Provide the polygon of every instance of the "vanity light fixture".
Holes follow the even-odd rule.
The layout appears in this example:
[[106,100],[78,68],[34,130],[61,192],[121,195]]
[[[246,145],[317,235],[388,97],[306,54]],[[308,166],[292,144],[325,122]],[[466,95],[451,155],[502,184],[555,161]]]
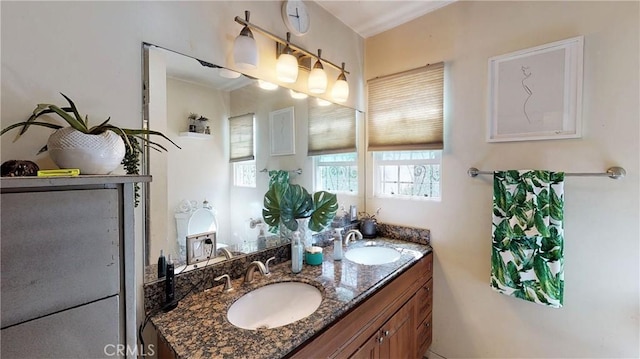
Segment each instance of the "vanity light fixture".
[[305,99],[309,96],[306,93],[298,92],[295,91],[290,89],[290,94],[293,99]]
[[276,73],[278,80],[279,80],[285,83],[294,83],[297,81],[298,73],[298,59],[293,55],[293,51],[289,45],[291,33],[287,31],[287,41],[286,45],[284,49],[278,58],[276,65]]
[[309,75],[308,80],[308,88],[311,93],[321,94],[325,92],[327,87],[327,76],[321,61],[321,49],[318,49],[318,53],[317,60],[314,65]]
[[258,84],[261,89],[268,90],[276,90],[279,86],[276,84],[259,79],[258,82]]
[[[276,63],[276,72],[278,80],[287,83],[293,83],[297,80],[297,76],[292,81],[293,76],[287,78],[283,70],[279,70],[280,62],[284,54],[290,55],[294,57],[298,66],[298,72],[300,68],[311,71],[308,80],[308,92],[319,94],[327,91],[327,76],[323,64],[340,71],[340,75],[338,81],[337,89],[331,91],[336,93],[337,102],[345,102],[348,98],[348,86],[346,82],[346,75],[350,73],[344,70],[344,65],[341,67],[321,57],[321,50],[319,50],[317,55],[290,42],[290,35],[287,33],[287,40],[283,39],[264,29],[256,25],[249,22],[249,12],[245,11],[245,19],[236,16],[234,20],[238,23],[244,26],[241,36],[246,28],[249,34],[251,30],[258,32],[276,42],[276,56],[280,54]],[[240,66],[241,60],[237,57],[234,43],[234,61]],[[257,65],[257,46],[256,49],[256,59],[254,69]],[[287,68],[293,72],[293,67],[287,66]],[[311,66],[312,61],[315,60],[315,65]]]
[[333,99],[337,102],[346,102],[348,98],[349,94],[349,86],[346,80],[346,76],[344,70],[345,64],[343,61],[342,66],[342,70],[335,83],[332,89],[332,95]]
[[[258,62],[258,51],[256,42],[252,33],[248,25],[245,25],[238,36],[236,38],[234,42],[233,55],[234,53],[234,61],[239,68],[246,69],[253,69],[257,68]],[[250,13],[249,11],[245,11],[246,22],[249,23]]]

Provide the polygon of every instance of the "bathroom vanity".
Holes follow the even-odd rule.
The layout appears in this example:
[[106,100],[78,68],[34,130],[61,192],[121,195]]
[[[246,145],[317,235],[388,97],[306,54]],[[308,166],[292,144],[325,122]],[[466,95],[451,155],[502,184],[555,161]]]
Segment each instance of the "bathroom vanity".
[[149,181],[151,176],[79,176],[54,178],[1,178],[2,240],[1,244],[2,306],[2,358],[56,357],[61,358],[135,357],[134,352],[116,353],[116,345],[126,345],[133,349],[136,345],[136,322],[133,207],[134,201],[133,183]]
[[[432,270],[432,255],[430,246],[386,238],[377,238],[373,241],[358,241],[350,245],[347,250],[371,245],[392,248],[401,253],[400,258],[390,263],[375,265],[359,264],[346,259],[333,261],[333,247],[324,247],[324,262],[319,266],[306,265],[300,274],[292,274],[289,261],[275,265],[268,276],[258,276],[254,282],[245,284],[241,278],[233,281],[234,292],[222,292],[222,286],[188,296],[171,312],[158,314],[151,320],[158,333],[158,358],[241,357],[261,358],[360,357],[389,357],[420,358],[431,344]],[[322,292],[322,301],[316,311],[307,317],[292,323],[276,328],[249,330],[234,327],[227,318],[227,310],[239,298],[255,289],[271,284],[288,281],[303,282],[317,287]]]

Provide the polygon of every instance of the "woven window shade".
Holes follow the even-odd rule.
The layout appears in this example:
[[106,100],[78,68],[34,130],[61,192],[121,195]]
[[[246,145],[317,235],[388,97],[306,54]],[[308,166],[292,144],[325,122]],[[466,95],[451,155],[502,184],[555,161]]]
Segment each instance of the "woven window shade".
[[310,101],[309,118],[308,156],[327,154],[356,152],[356,111],[350,108],[333,104],[329,106],[318,106],[314,100]]
[[229,118],[230,144],[230,162],[236,162],[252,160],[254,159],[254,113],[248,113],[248,114]]
[[367,135],[368,151],[413,150],[430,150],[443,148],[443,93],[444,63],[441,62],[401,73],[374,79],[368,81],[368,106]]

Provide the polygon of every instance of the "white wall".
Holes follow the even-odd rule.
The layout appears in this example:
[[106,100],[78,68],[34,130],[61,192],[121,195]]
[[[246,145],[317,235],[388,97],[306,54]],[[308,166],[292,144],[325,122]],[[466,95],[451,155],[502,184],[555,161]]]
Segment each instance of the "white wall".
[[[445,60],[445,147],[442,167],[443,193],[441,202],[405,202],[367,198],[368,210],[382,206],[381,221],[430,228],[435,255],[434,312],[434,338],[432,351],[445,357],[500,357],[511,358],[534,357],[639,357],[639,344],[639,180],[639,2],[521,2],[458,2],[365,41],[365,79]],[[489,288],[491,232],[492,181],[490,176],[471,178],[465,174],[470,165],[485,170],[523,168],[537,168],[575,172],[600,172],[613,165],[625,166],[628,177],[617,181],[606,178],[567,178],[565,186],[565,307],[553,309],[498,294]],[[489,144],[484,140],[487,108],[487,61],[490,57],[579,35],[585,35],[584,60],[583,134],[581,139]]]
[[[82,113],[88,113],[95,123],[110,116],[113,124],[125,127],[140,128],[142,120],[142,57],[141,42],[150,42],[213,63],[233,68],[232,44],[242,27],[232,19],[248,10],[252,12],[251,21],[263,28],[285,37],[286,29],[281,19],[281,1],[169,2],[146,1],[134,2],[4,2],[0,2],[1,75],[1,127],[26,119],[37,103],[64,104],[63,99],[57,92],[63,92],[73,98]],[[308,7],[313,17],[310,32],[303,37],[294,37],[292,42],[309,49],[323,48],[323,56],[335,63],[347,62],[352,96],[346,105],[359,108],[363,108],[362,75],[364,52],[362,38],[313,2],[308,2]],[[33,127],[25,137],[14,143],[12,133],[1,137],[0,162],[12,159],[35,159],[42,168],[55,168],[47,155],[34,156],[52,131]],[[261,54],[260,68],[250,73],[276,82],[274,43],[263,36],[255,34]],[[136,242],[140,271],[142,267],[142,239]],[[295,89],[304,90],[306,82],[303,74]],[[339,72],[328,70],[330,81],[334,81]]]

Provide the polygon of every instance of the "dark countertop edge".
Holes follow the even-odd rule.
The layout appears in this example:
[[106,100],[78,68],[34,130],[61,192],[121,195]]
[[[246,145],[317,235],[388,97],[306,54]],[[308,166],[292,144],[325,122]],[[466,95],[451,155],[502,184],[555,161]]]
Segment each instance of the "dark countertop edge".
[[[335,319],[327,323],[321,328],[314,331],[310,334],[301,336],[300,342],[293,347],[286,351],[274,353],[280,358],[285,358],[295,353],[299,349],[320,335],[354,309],[394,280],[414,265],[420,260],[433,251],[430,244],[423,244],[391,238],[383,238],[381,239],[396,241],[403,241],[410,245],[417,245],[424,248],[419,252],[423,255],[418,258],[413,258],[404,263],[390,274],[380,280],[351,300],[338,308],[334,311]],[[184,357],[178,354],[173,346],[163,332],[162,328],[159,328],[154,321],[154,317],[163,313],[161,311],[152,315],[150,321],[157,332],[169,347],[175,358],[182,359],[186,359],[189,357]],[[286,261],[277,265],[278,266],[289,265],[290,261]],[[275,283],[280,281],[272,281]],[[334,299],[326,298],[330,300]]]

